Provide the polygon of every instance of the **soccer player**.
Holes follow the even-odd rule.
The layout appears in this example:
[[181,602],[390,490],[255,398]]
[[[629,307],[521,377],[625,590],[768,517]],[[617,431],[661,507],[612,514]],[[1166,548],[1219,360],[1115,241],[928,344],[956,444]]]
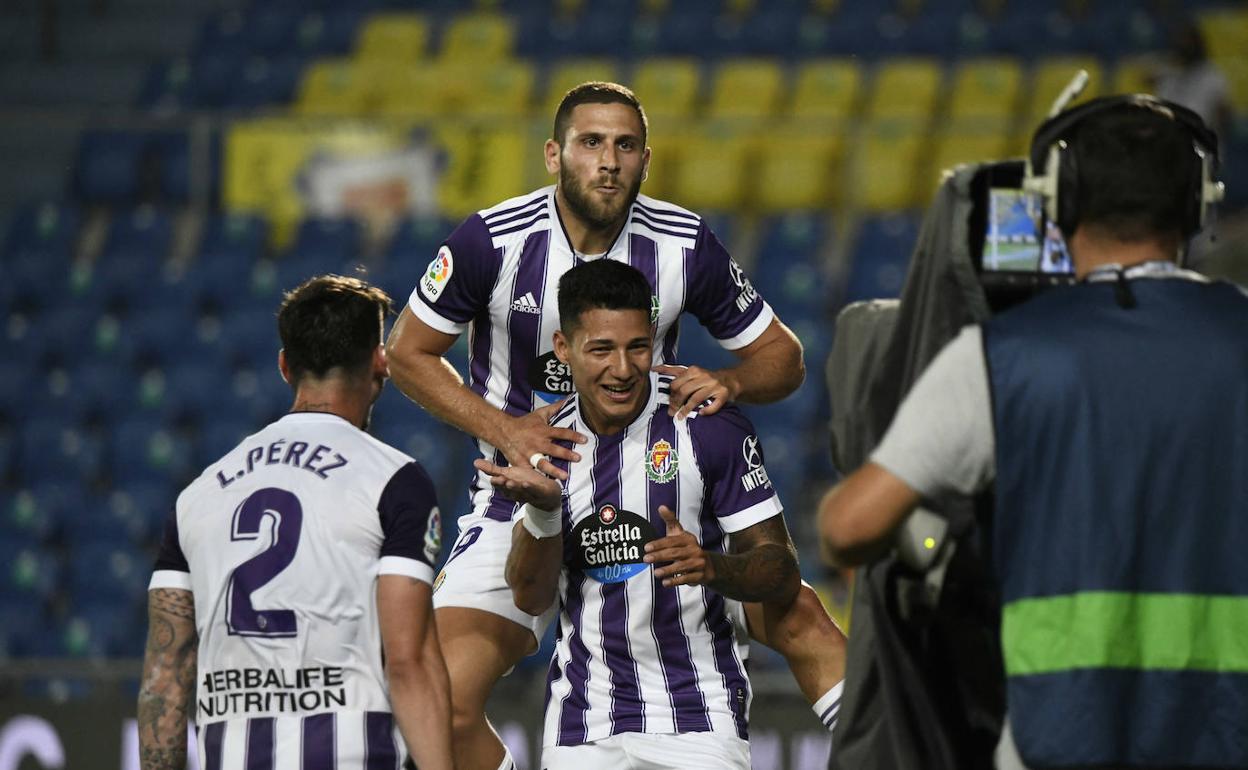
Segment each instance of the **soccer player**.
[[[537,467],[560,477],[551,460],[581,461],[579,452],[556,441],[584,443],[585,435],[549,424],[554,403],[572,393],[573,383],[566,366],[554,354],[551,341],[560,319],[554,298],[559,277],[578,263],[603,259],[628,263],[642,272],[650,286],[655,364],[675,361],[680,316],[688,311],[740,359],[735,366],[714,372],[697,366],[658,368],[671,379],[669,411],[682,415],[709,399],[702,412],[709,416],[731,401],[770,403],[793,393],[805,377],[800,343],[775,315],[703,220],[686,209],[639,194],[650,160],[644,109],[630,90],[617,84],[590,82],[569,90],[556,112],[552,138],[545,143],[545,164],[558,183],[469,216],[447,239],[414,290],[387,343],[394,384],[434,415],[477,438],[482,458],[496,464]],[[512,765],[485,717],[485,703],[495,682],[537,645],[552,613],[527,614],[516,607],[502,573],[510,546],[510,522],[519,506],[494,491],[480,472],[471,486],[473,511],[459,520],[461,534],[438,581],[434,597],[439,632],[451,679],[456,761],[462,770],[494,770]],[[795,602],[752,609],[751,633],[785,655],[803,692],[828,725],[835,716],[844,659],[844,640],[811,588],[803,586]],[[466,386],[442,356],[465,330],[470,332],[469,382]]]
[[522,503],[505,572],[518,606],[538,615],[559,595],[559,632],[549,676],[542,767],[552,770],[610,767],[657,768],[750,768],[747,721],[750,698],[743,643],[733,619],[743,601],[792,602],[800,587],[796,555],[749,420],[735,406],[674,418],[668,409],[671,378],[651,372],[653,342],[648,315],[649,287],[643,275],[627,265],[605,260],[578,265],[560,278],[558,300],[562,328],[554,333],[555,355],[569,367],[576,393],[556,414],[553,425],[587,435],[584,462],[552,461],[566,479],[562,483],[532,468],[474,461],[501,492]]
[[149,589],[149,633],[137,706],[142,769],[185,768],[188,716],[197,722],[201,768],[319,768],[343,770],[393,770],[410,753],[422,769],[451,767],[449,683],[433,624],[430,584],[441,541],[433,484],[419,463],[364,433],[372,407],[388,376],[381,335],[390,300],[383,291],[352,278],[322,275],[286,294],[278,315],[280,372],[295,393],[290,413],[251,436],[211,466],[180,495],[169,521]]

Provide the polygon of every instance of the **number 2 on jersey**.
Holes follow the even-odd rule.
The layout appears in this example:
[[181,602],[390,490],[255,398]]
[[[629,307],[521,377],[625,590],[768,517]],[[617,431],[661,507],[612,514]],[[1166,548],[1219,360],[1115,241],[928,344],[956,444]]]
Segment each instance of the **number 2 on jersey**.
[[299,543],[302,520],[302,507],[297,497],[289,491],[276,488],[263,488],[249,495],[235,510],[231,530],[231,541],[259,539],[266,515],[270,516],[271,545],[236,567],[231,574],[227,598],[227,627],[231,635],[278,637],[294,636],[297,632],[295,613],[291,610],[253,608],[252,593],[273,579],[293,561]]

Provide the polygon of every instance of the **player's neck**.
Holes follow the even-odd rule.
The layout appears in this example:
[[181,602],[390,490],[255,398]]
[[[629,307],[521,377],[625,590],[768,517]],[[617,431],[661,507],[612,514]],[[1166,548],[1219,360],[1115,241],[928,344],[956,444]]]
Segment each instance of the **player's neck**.
[[366,423],[373,401],[359,389],[333,385],[322,385],[313,386],[300,386],[296,391],[294,403],[289,411],[293,413],[300,412],[328,413],[341,417],[362,430]]
[[606,253],[617,239],[627,217],[627,207],[620,220],[600,228],[576,215],[566,201],[561,187],[556,187],[555,202],[558,216],[571,247],[578,255],[598,255]]
[[1179,243],[1178,237],[1160,237],[1134,241],[1119,240],[1103,230],[1078,227],[1070,241],[1070,248],[1077,278],[1082,279],[1098,267],[1115,264],[1124,268],[1146,262],[1163,260],[1175,261],[1178,253]]

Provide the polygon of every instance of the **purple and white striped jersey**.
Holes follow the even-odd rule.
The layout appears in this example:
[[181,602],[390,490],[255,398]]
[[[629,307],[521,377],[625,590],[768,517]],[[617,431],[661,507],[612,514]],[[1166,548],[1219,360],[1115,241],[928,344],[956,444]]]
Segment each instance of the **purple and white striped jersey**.
[[577,448],[583,458],[579,463],[555,462],[569,472],[563,500],[564,563],[559,584],[560,615],[555,654],[549,670],[543,745],[577,745],[625,732],[670,733],[721,731],[746,739],[751,691],[745,668],[748,640],[738,638],[733,618],[739,616],[740,604],[704,586],[664,587],[642,560],[644,544],[667,531],[657,509],[662,503],[678,513],[681,525],[709,551],[727,551],[730,535],[783,512],[766,472],[760,446],[750,421],[731,404],[712,416],[692,414],[678,422],[667,413],[669,379],[652,373],[649,402],[639,417],[622,432],[599,437],[585,425],[574,397],[551,423],[581,431],[590,441]]
[[150,587],[192,590],[199,641],[195,714],[202,768],[394,770],[407,753],[392,717],[382,659],[375,582],[379,574],[397,574],[428,582],[441,545],[434,485],[419,464],[334,414],[290,413],[246,439],[184,489],[168,522]]
[[[554,185],[513,199],[469,217],[447,238],[408,300],[412,313],[433,328],[451,335],[470,331],[469,386],[491,404],[517,416],[569,395],[573,388],[569,370],[553,354],[553,333],[559,326],[557,291],[559,277],[585,258],[572,249],[556,210]],[[726,349],[738,349],[759,338],[775,315],[700,216],[676,206],[641,194],[630,210],[624,229],[604,257],[633,265],[644,274],[654,290],[652,320],[655,326],[655,363],[676,362],[679,316],[690,311]],[[472,488],[474,509],[496,520],[510,520],[516,506],[493,491],[486,477],[478,473]],[[478,440],[482,456],[495,462],[505,462],[492,445]]]

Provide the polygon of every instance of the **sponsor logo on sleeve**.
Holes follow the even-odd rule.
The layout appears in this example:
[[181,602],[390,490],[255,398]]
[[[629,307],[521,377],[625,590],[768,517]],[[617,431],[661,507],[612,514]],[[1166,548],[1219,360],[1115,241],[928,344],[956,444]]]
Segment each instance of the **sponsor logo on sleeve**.
[[676,475],[678,468],[678,454],[672,445],[663,438],[654,443],[647,454],[645,469],[647,477],[650,481],[657,483],[666,483],[671,481]]
[[453,258],[449,247],[443,245],[420,280],[420,289],[425,298],[431,302],[436,302],[441,295],[453,273]]
[[429,516],[424,541],[424,551],[427,558],[431,563],[436,561],[441,549],[441,527],[440,512],[438,506],[432,506]]
[[740,478],[744,489],[748,492],[760,487],[771,488],[771,482],[763,463],[762,449],[757,436],[749,435],[742,442],[742,453],[744,461],[748,469]]
[[529,369],[529,384],[535,396],[545,404],[553,403],[572,394],[574,389],[570,368],[558,359],[552,350],[534,360]]
[[601,583],[622,582],[645,570],[649,566],[642,561],[645,545],[658,537],[656,531],[648,519],[630,511],[620,509],[610,504],[603,504],[596,513],[585,517],[572,528],[572,540],[568,562],[570,567],[581,571]]
[[730,258],[729,265],[731,278],[739,291],[735,300],[735,306],[738,312],[743,312],[759,298],[757,292],[736,260]]

